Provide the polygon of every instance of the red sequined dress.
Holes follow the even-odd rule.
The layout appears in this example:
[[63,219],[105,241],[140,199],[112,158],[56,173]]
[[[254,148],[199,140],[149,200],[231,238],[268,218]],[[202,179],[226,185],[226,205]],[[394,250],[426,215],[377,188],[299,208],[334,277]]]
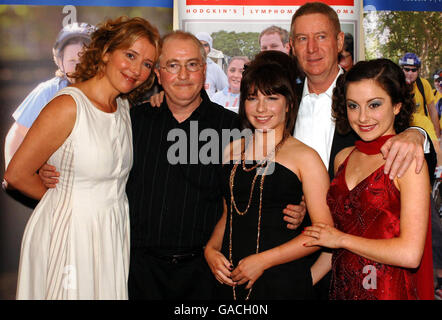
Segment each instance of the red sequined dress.
[[[336,228],[346,233],[372,239],[387,239],[400,236],[400,193],[392,181],[383,171],[383,165],[376,170],[351,190],[348,189],[345,179],[346,168],[349,156],[339,168],[335,178],[332,182],[327,197],[327,202],[330,208]],[[349,299],[360,300],[401,300],[418,299],[416,270],[404,268],[378,263],[355,254],[345,249],[338,249],[333,252],[332,263],[332,280],[330,290],[330,299],[335,300]]]

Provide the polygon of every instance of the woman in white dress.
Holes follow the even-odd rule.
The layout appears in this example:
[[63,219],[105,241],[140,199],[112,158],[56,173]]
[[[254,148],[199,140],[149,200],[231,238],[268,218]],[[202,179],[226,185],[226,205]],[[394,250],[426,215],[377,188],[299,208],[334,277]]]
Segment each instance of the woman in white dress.
[[249,59],[244,56],[236,56],[231,58],[227,70],[227,74],[229,86],[224,88],[223,90],[219,91],[212,96],[212,101],[221,105],[227,109],[231,110],[237,113],[239,108],[240,89],[240,85],[244,69],[244,65],[248,63]]
[[[159,55],[160,37],[157,29],[144,19],[121,17],[104,23],[92,35],[91,43],[81,57],[75,73],[70,75],[76,79],[76,84],[60,90],[41,112],[12,159],[5,174],[5,180],[9,187],[17,189],[29,197],[41,199],[29,220],[23,237],[17,287],[17,299],[127,299],[127,281],[129,262],[129,228],[128,207],[125,186],[132,163],[132,137],[128,99],[134,99],[153,84],[152,68]],[[60,172],[59,182],[55,189],[47,189],[36,172],[46,162],[57,167]]]

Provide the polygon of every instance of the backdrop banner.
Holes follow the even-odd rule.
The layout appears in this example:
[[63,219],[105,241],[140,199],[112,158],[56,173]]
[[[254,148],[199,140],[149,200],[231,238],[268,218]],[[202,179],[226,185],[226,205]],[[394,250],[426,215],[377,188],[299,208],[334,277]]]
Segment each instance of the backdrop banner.
[[[225,60],[233,56],[247,56],[251,58],[260,51],[258,40],[260,32],[269,26],[276,25],[289,31],[292,16],[299,7],[307,1],[303,0],[225,0],[221,1],[213,0],[187,0],[178,2],[178,14],[179,28],[194,33],[201,31],[208,32],[213,39],[213,47],[220,52],[216,58],[221,57]],[[327,0],[322,1],[335,9],[340,19],[342,31],[352,34],[354,38],[355,48],[354,56],[358,58],[359,46],[357,40],[360,28],[360,0]]]

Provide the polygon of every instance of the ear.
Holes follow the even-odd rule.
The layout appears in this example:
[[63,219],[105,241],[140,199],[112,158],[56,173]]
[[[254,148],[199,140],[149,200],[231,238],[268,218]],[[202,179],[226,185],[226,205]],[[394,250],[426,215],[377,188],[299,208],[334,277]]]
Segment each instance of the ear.
[[296,57],[295,51],[294,48],[295,47],[294,43],[294,39],[290,38],[289,45],[289,53],[290,51],[292,55]]
[[345,35],[345,33],[341,31],[342,32],[338,33],[337,37],[338,53],[339,53],[343,50]]
[[109,61],[110,57],[110,53],[108,52],[104,53],[104,54],[102,58],[103,63],[104,61],[104,64],[107,64]]
[[288,42],[283,45],[286,53],[289,54],[291,49],[290,42]]
[[159,68],[155,67],[154,70],[155,73],[157,77],[158,82],[161,86],[161,79],[160,75]]
[[393,107],[393,111],[395,116],[400,112],[402,105],[402,103],[400,102],[396,104]]
[[62,58],[58,57],[54,57],[54,60],[59,69],[64,73],[64,69],[63,62]]
[[204,79],[206,79],[207,64],[208,63],[204,63],[203,70]]

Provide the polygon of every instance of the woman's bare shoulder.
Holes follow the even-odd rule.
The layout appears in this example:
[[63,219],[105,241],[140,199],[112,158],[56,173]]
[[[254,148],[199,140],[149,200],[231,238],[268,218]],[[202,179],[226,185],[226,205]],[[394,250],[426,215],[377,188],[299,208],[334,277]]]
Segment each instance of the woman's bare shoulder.
[[287,140],[288,144],[287,147],[289,153],[295,158],[297,158],[303,161],[310,159],[320,160],[319,154],[312,148],[295,138],[291,137]]
[[66,132],[70,132],[74,126],[77,117],[76,110],[76,103],[74,99],[69,95],[64,94],[54,98],[43,108],[30,130],[30,131],[41,130],[50,131],[54,134],[56,133],[62,136],[66,136]]
[[354,149],[356,147],[352,146],[349,146],[351,147],[347,147],[338,152],[336,156],[335,157],[334,163],[335,171],[345,160]]
[[53,114],[59,116],[75,116],[76,112],[76,103],[72,96],[71,96],[67,94],[63,94],[58,96],[53,99],[43,108],[42,113]]
[[295,172],[298,173],[301,171],[315,169],[319,167],[323,167],[322,161],[318,153],[313,149],[302,142],[292,137],[288,138],[280,155],[278,161],[282,162],[286,166],[290,168]]

